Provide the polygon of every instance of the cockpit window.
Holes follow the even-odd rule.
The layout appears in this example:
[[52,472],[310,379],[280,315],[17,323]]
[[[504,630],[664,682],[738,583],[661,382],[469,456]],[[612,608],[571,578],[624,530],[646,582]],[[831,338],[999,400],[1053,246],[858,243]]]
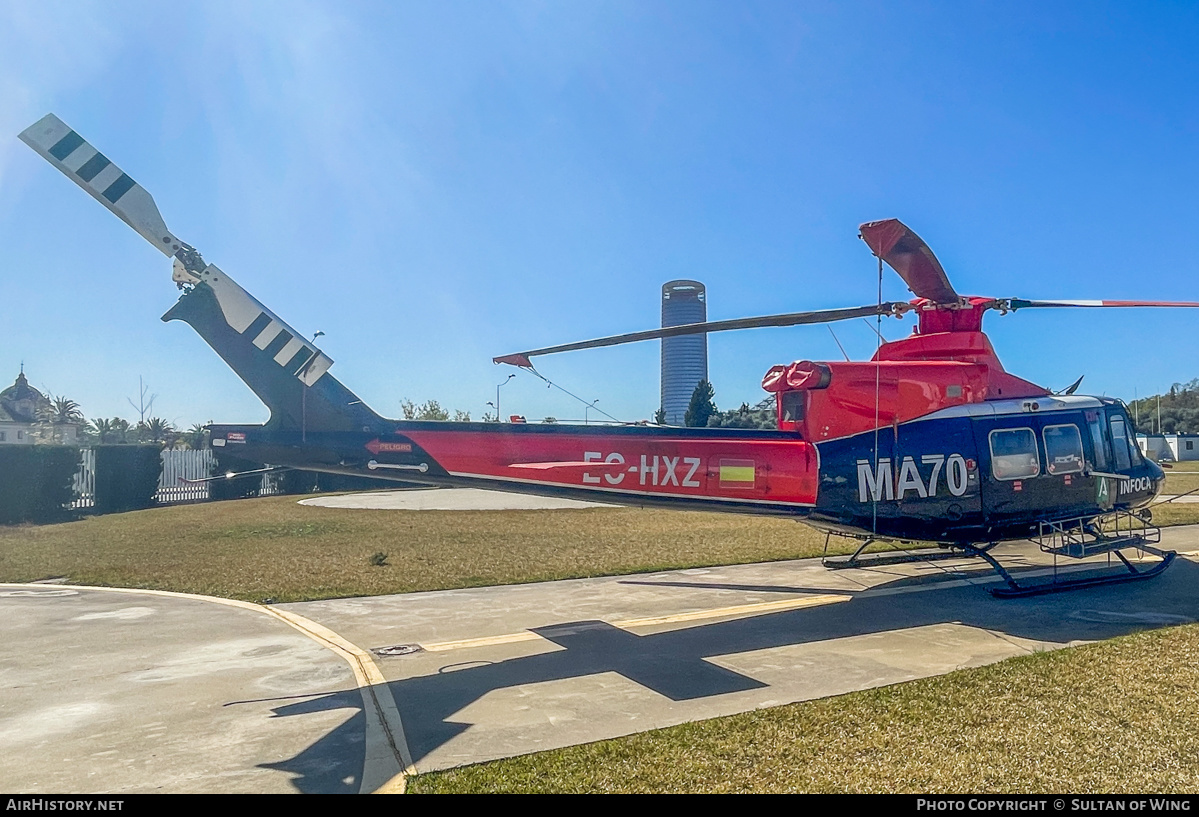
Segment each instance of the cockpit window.
[[1046,426],[1043,431],[1048,474],[1055,475],[1077,473],[1083,471],[1084,463],[1081,435],[1076,425],[1070,424]]
[[1117,471],[1123,471],[1131,468],[1131,457],[1125,422],[1122,417],[1112,416],[1110,422],[1112,445]]
[[989,434],[993,475],[998,480],[1012,480],[1036,477],[1039,473],[1039,460],[1035,433],[1030,427],[1021,429],[999,430],[993,431]]
[[1104,430],[1102,414],[1098,411],[1086,411],[1086,418],[1093,448],[1094,458],[1093,465],[1094,469],[1103,472],[1109,469],[1107,446],[1104,436]]

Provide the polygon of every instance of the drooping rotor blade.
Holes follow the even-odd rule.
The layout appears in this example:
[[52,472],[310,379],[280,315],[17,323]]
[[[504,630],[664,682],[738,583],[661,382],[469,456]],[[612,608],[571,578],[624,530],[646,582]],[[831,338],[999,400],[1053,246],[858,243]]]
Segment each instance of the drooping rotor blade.
[[997,302],[1002,307],[1013,311],[1026,308],[1071,307],[1094,308],[1147,307],[1173,307],[1192,308],[1199,307],[1199,302],[1150,301],[1104,300],[1040,300],[1009,299]]
[[1084,379],[1085,375],[1081,375],[1072,384],[1065,389],[1055,393],[1059,395],[1073,395],[1080,386]]
[[126,223],[167,256],[173,256],[184,244],[169,232],[152,196],[140,185],[53,114],[49,114],[19,134],[19,138]]
[[780,314],[747,318],[695,323],[619,335],[527,351],[493,358],[493,362],[526,367],[531,366],[530,358],[542,355],[687,335],[742,329],[828,323],[842,320],[879,315],[899,315],[911,309],[911,305],[903,302],[888,302],[859,307]]
[[896,218],[860,224],[860,234],[875,255],[889,264],[900,276],[915,295],[937,303],[957,303],[960,296],[955,292],[938,260],[925,242],[905,225]]

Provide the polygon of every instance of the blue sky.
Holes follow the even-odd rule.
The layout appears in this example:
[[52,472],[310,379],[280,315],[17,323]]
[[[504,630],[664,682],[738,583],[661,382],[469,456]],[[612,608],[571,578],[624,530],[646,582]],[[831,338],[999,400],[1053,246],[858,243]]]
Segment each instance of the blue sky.
[[[1199,300],[1199,5],[1183,3],[521,2],[343,2],[65,3],[0,0],[0,380],[9,381],[22,361],[35,386],[79,401],[88,417],[128,416],[140,374],[158,396],[154,412],[177,423],[266,420],[267,411],[187,326],[157,320],[175,300],[168,261],[15,138],[19,131],[52,110],[152,192],[170,227],[302,333],[320,331],[335,374],[382,414],[398,416],[401,399],[430,400],[480,416],[510,370],[489,362],[496,354],[656,326],[660,284],[678,276],[706,282],[712,319],[874,303],[877,267],[855,231],[862,221],[898,216],[933,246],[959,292],[1006,297]],[[1043,310],[988,318],[986,328],[1009,371],[1055,389],[1086,375],[1082,392],[1133,398],[1199,376],[1194,349],[1199,310]],[[658,343],[544,357],[543,374],[623,420],[646,419],[658,404]],[[826,327],[715,334],[709,341],[710,373],[721,408],[761,399],[760,377],[774,363],[841,357]],[[582,418],[582,406],[522,372],[503,389],[504,414]],[[834,325],[853,358],[873,353],[874,333],[861,322]],[[904,285],[888,270],[882,297],[904,299]],[[889,338],[907,334],[911,320],[883,324]]]

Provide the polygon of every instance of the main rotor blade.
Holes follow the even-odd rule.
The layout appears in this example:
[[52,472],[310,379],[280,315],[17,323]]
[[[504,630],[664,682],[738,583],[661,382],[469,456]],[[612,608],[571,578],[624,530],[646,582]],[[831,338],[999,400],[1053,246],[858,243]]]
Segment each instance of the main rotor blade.
[[957,303],[960,296],[955,292],[938,260],[925,242],[905,225],[896,218],[860,224],[860,234],[875,255],[888,263],[903,279],[912,293],[935,303]]
[[1063,307],[1102,308],[1135,307],[1173,307],[1192,308],[1199,307],[1199,302],[1149,301],[1101,300],[1037,300],[1010,299],[996,303],[1013,311],[1026,308]]
[[911,305],[903,302],[889,302],[860,307],[802,312],[688,324],[625,334],[527,351],[493,358],[493,362],[526,367],[531,366],[530,358],[541,355],[624,344],[641,341],[730,330],[826,323],[862,317],[881,315],[899,315],[911,309]]
[[184,244],[169,232],[152,196],[140,185],[53,114],[49,114],[19,134],[19,138],[125,222],[155,247],[169,257],[174,255]]

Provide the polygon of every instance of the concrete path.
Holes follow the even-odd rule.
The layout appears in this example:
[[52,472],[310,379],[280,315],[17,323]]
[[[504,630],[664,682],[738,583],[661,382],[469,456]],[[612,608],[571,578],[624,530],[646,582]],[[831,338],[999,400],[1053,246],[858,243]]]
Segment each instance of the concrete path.
[[399,766],[373,705],[366,707],[351,663],[316,640],[257,605],[151,592],[0,584],[0,791],[12,793],[260,793],[373,791],[398,773]]
[[430,488],[380,492],[358,493],[301,500],[300,504],[321,507],[396,510],[527,510],[614,507],[601,503],[465,488]]

